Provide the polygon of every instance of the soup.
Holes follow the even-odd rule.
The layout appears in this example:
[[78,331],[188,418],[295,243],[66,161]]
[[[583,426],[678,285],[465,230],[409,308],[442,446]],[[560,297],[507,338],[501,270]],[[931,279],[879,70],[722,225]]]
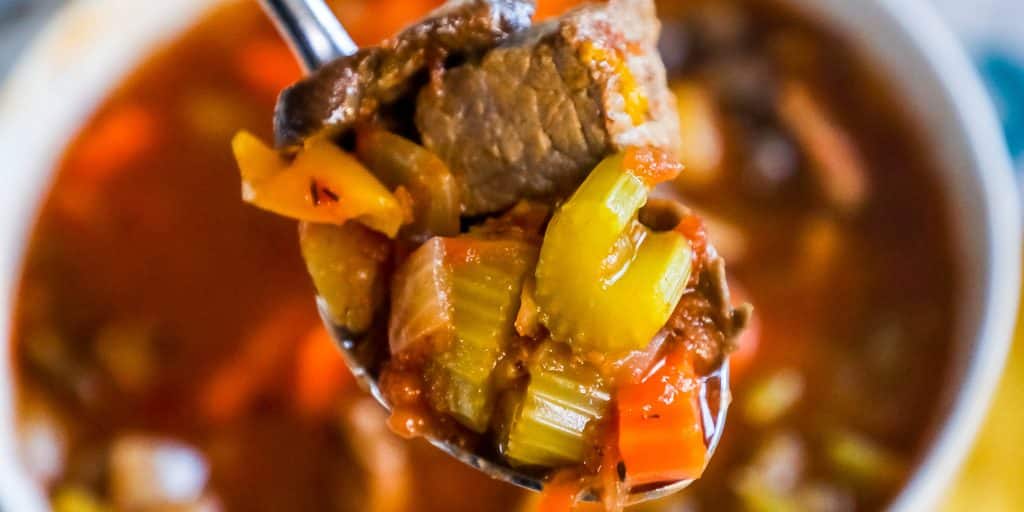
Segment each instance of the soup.
[[[298,77],[298,68],[254,5],[240,4],[216,11],[176,42],[154,55],[109,98],[70,145],[35,229],[21,284],[14,334],[24,464],[45,484],[58,510],[128,509],[173,510],[530,510],[532,496],[490,480],[420,442],[401,442],[384,429],[384,412],[356,388],[319,324],[292,224],[241,204],[228,140],[241,127],[267,138],[275,93]],[[758,330],[733,358],[735,401],[722,442],[704,477],[684,493],[643,509],[772,509],[783,506],[839,510],[878,508],[892,498],[909,475],[936,412],[935,381],[942,378],[951,349],[952,301],[956,291],[947,220],[924,148],[879,79],[826,29],[772,4],[705,0],[660,3],[665,29],[661,47],[680,106],[690,177],[679,184],[683,194],[704,216],[735,281],[758,310]],[[433,1],[376,4],[338,1],[343,20],[361,44],[379,40],[429,9]],[[542,2],[542,12],[558,13],[563,2]]]

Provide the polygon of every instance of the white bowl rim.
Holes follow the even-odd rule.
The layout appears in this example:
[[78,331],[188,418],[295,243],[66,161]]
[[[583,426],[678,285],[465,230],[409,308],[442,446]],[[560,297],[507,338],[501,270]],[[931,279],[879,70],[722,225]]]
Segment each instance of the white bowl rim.
[[[965,52],[931,6],[923,0],[875,0],[867,3],[901,27],[910,49],[938,77],[937,84],[963,128],[970,151],[971,172],[983,191],[988,245],[985,249],[986,280],[983,317],[973,335],[977,343],[949,414],[910,481],[892,504],[894,510],[917,510],[930,508],[942,495],[968,451],[988,408],[1011,342],[1019,292],[1021,235],[1018,196],[1009,159],[992,105]],[[111,18],[139,20],[131,35],[117,38],[119,42],[132,41],[135,47],[116,49],[101,40],[85,40],[82,49],[96,50],[97,54],[79,53],[89,64],[109,68],[106,73],[94,72],[84,81],[93,89],[72,118],[64,120],[65,126],[76,126],[135,63],[157,44],[181,32],[211,1],[201,0],[150,3],[133,0],[77,0],[64,8],[21,58],[0,96],[0,153],[21,149],[14,146],[19,128],[10,121],[11,97],[28,97],[27,106],[41,100],[31,79],[54,71],[43,69],[62,45],[66,46],[65,33],[83,20],[104,15]],[[7,347],[14,291],[27,234],[42,190],[49,180],[42,175],[21,188],[0,187],[0,204],[16,204],[13,215],[0,216],[0,249],[7,251],[4,230],[16,234],[12,252],[0,254],[0,331],[4,333],[0,347]],[[43,510],[38,492],[28,492],[15,457],[9,360],[0,368],[0,508],[15,510]],[[138,14],[138,18],[112,16],[119,9]],[[32,201],[15,198],[14,194],[35,191]],[[33,163],[31,168],[52,168],[56,161]],[[58,149],[66,142],[66,136],[49,141]],[[119,58],[125,61],[114,67],[104,59]],[[83,63],[70,69],[86,70]],[[843,0],[822,0],[822,5]]]

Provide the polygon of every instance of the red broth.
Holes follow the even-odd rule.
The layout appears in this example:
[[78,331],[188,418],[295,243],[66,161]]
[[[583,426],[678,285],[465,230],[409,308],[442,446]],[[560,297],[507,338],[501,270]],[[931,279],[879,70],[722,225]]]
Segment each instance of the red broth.
[[[61,462],[42,476],[58,510],[73,511],[69,503],[136,504],[158,470],[131,481],[126,458],[177,442],[209,467],[209,480],[179,510],[200,510],[214,502],[226,510],[530,510],[530,495],[477,474],[421,442],[402,442],[383,429],[383,414],[344,371],[319,325],[292,223],[242,204],[228,140],[241,127],[267,137],[276,91],[298,77],[298,68],[253,3],[218,9],[174,43],[154,54],[110,96],[68,148],[32,237],[15,314],[14,350],[23,432],[45,432]],[[711,123],[690,122],[717,137],[699,137],[682,193],[712,219],[711,234],[729,261],[731,274],[757,309],[758,327],[733,361],[735,400],[724,439],[705,476],[693,488],[643,510],[669,510],[687,504],[702,510],[762,509],[786,505],[836,510],[876,509],[894,496],[908,477],[937,413],[936,390],[947,372],[956,286],[948,220],[929,156],[883,82],[826,28],[767,3],[701,0],[662,3],[666,34],[665,57],[688,113]],[[429,9],[434,1],[379,2],[337,1],[344,21],[363,45],[378,39]],[[45,466],[25,444],[24,463],[33,469]],[[541,2],[543,11],[557,12],[561,2]]]

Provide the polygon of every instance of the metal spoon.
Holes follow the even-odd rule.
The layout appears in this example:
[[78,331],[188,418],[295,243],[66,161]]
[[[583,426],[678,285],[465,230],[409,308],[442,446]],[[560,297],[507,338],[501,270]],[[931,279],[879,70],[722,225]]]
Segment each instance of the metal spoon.
[[[338,58],[354,54],[359,49],[323,0],[260,0],[264,9],[295,53],[306,72],[310,72]],[[379,372],[384,355],[379,348],[388,346],[386,340],[375,339],[371,336],[357,337],[331,322],[325,302],[318,297],[317,302],[322,319],[340,348],[347,365],[361,385],[385,408],[391,409],[378,385]],[[699,395],[702,420],[708,448],[708,457],[712,456],[722,435],[731,398],[729,383],[729,367],[727,358],[721,368],[703,379]],[[499,459],[493,460],[440,439],[427,438],[432,445],[493,478],[535,491],[543,490],[544,478],[512,467]],[[630,505],[667,496],[687,487],[693,479],[633,488],[626,502]],[[585,499],[596,500],[597,494],[589,490]]]

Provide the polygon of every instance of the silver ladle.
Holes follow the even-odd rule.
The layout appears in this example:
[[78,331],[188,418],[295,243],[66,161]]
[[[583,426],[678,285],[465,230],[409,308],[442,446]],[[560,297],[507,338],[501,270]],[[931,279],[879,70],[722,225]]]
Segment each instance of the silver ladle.
[[[334,60],[356,53],[359,49],[323,0],[260,0],[263,7],[295,54],[305,71],[309,73]],[[341,350],[346,363],[358,382],[385,408],[390,408],[378,384],[381,355],[374,345],[387,346],[386,341],[355,337],[330,321],[325,302],[319,296],[317,301],[322,319]],[[727,358],[721,368],[703,379],[700,391],[700,405],[709,458],[714,453],[723,432],[731,396],[729,389],[729,366]],[[544,478],[513,467],[499,459],[494,460],[440,439],[427,437],[432,445],[493,478],[531,490],[540,491],[544,486]],[[626,502],[630,505],[667,496],[687,487],[694,479],[634,488]],[[585,499],[595,500],[597,495],[589,490]]]

